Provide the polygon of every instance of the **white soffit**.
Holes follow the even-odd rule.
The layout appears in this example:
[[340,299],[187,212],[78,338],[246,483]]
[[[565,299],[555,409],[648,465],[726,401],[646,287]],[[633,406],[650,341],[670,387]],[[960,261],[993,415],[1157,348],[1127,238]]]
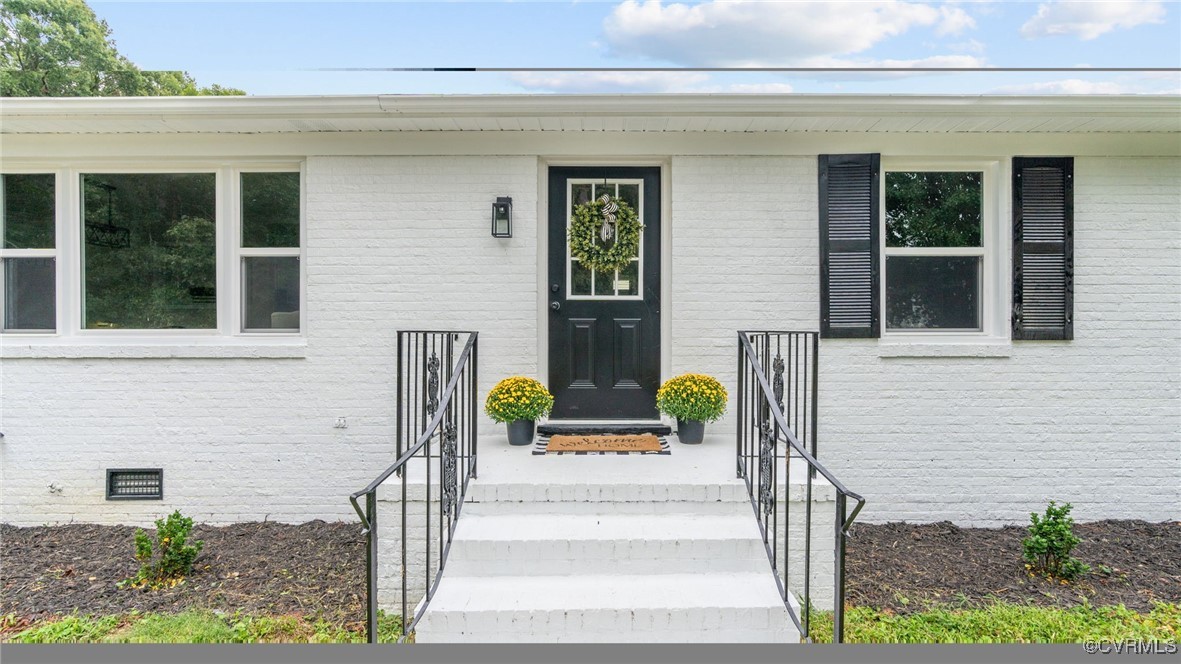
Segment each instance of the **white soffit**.
[[377,96],[57,98],[0,98],[0,134],[69,134],[286,133],[406,131],[721,132],[904,133],[1181,133],[1181,96],[1038,96],[770,95],[385,95]]

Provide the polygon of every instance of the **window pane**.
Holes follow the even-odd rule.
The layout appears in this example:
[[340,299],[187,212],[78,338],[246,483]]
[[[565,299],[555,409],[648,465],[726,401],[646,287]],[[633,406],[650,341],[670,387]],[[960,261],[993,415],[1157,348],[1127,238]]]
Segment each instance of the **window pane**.
[[602,195],[607,194],[613,197],[617,195],[617,184],[610,182],[606,182],[602,183],[594,183],[593,199],[598,200]]
[[84,319],[86,328],[159,329],[163,328],[216,329],[215,176],[211,173],[192,174],[89,174],[83,176],[84,213]]
[[886,285],[887,327],[897,329],[980,329],[980,257],[911,257],[889,256],[886,262]]
[[55,285],[55,260],[51,258],[9,258],[3,260],[5,305],[4,318],[4,328],[8,330],[54,330],[56,326]]
[[55,176],[51,174],[8,174],[3,176],[3,246],[8,249],[55,248]]
[[274,329],[299,330],[300,291],[299,257],[247,257],[243,259],[244,328],[257,330]]
[[571,295],[592,295],[592,271],[586,268],[579,261],[573,261],[571,265]]
[[886,244],[890,247],[981,247],[981,208],[982,174],[978,172],[887,172],[886,177]]
[[615,296],[614,284],[615,272],[606,272],[594,270],[594,295],[599,296]]
[[618,284],[618,295],[638,295],[639,277],[638,271],[639,265],[639,261],[633,261],[619,270]]
[[263,247],[292,248],[300,246],[299,210],[300,206],[299,173],[290,172],[286,173],[241,173],[242,221],[242,247]]
[[582,184],[571,184],[571,198],[570,202],[572,213],[574,208],[591,200],[592,192],[592,185],[588,183]]
[[640,213],[639,200],[639,184],[619,184],[619,197],[625,202],[638,214]]

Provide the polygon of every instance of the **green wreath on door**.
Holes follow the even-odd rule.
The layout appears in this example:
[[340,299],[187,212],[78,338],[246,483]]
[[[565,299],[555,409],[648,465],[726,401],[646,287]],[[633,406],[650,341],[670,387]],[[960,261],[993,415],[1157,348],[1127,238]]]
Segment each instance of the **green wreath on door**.
[[644,227],[639,221],[638,214],[627,202],[619,198],[604,194],[598,198],[578,205],[574,208],[568,234],[569,252],[585,267],[602,272],[612,273],[626,266],[638,253],[640,235]]

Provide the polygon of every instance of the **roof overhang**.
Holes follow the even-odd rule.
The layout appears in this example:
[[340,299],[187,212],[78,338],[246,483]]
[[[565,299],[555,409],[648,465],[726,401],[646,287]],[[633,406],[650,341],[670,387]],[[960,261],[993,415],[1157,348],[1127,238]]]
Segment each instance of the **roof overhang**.
[[628,94],[624,95],[388,95],[366,96],[31,98],[0,99],[0,134],[110,134],[363,132],[378,131],[542,131],[984,133],[1181,133],[1181,96],[1009,96]]

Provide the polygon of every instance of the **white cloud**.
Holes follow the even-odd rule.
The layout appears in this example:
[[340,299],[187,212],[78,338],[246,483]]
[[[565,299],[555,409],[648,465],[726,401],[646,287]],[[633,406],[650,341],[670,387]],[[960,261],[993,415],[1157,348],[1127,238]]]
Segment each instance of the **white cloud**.
[[1163,3],[1158,0],[1087,2],[1069,0],[1046,3],[1039,5],[1037,13],[1022,26],[1020,32],[1023,37],[1032,38],[1061,35],[1074,35],[1083,40],[1090,40],[1117,29],[1125,29],[1148,23],[1162,23],[1166,12]]
[[950,44],[947,46],[951,50],[959,52],[983,54],[986,49],[985,44],[975,39],[968,39],[967,41]]
[[511,74],[510,78],[516,84],[527,89],[561,93],[647,92],[687,92],[693,86],[703,84],[709,80],[708,74],[697,72],[573,72],[543,73],[524,72]]
[[1181,94],[1181,80],[1175,75],[1171,78],[1162,80],[1158,77],[1141,76],[1123,81],[1095,81],[1076,78],[999,87],[989,92],[1000,94],[1055,94],[1078,95],[1131,94],[1174,95]]
[[1107,94],[1126,94],[1130,92],[1125,85],[1110,81],[1090,81],[1079,79],[1066,79],[1062,80],[999,87],[991,91],[995,93],[1006,94],[1057,94],[1080,95]]
[[984,58],[971,55],[961,54],[949,54],[932,56],[916,59],[879,59],[857,58],[818,57],[805,60],[802,66],[811,67],[840,68],[860,68],[864,69],[889,68],[981,68],[989,66]]
[[720,91],[732,93],[755,94],[784,94],[792,92],[793,88],[790,84],[784,83],[762,83],[758,84],[731,84]]
[[604,39],[615,54],[646,57],[691,66],[773,67],[797,65],[806,58],[855,54],[867,50],[882,41],[920,27],[932,28],[940,35],[955,34],[975,25],[974,19],[959,7],[884,0],[869,2],[761,2],[716,0],[694,5],[679,3],[664,4],[661,0],[627,0],[614,8],[603,24]]
[[709,74],[698,72],[584,72],[528,73],[522,72],[509,75],[512,81],[525,89],[557,93],[609,93],[613,92],[682,93],[784,94],[793,92],[791,84],[774,82],[742,84],[712,84]]
[[[918,59],[883,59],[822,57],[808,58],[800,66],[831,69],[859,69],[863,71],[837,71],[806,74],[811,78],[830,80],[838,79],[847,80],[874,80],[909,77],[939,73],[919,71],[925,68],[943,69],[966,68],[984,68],[989,67],[986,59],[970,55],[958,54],[939,55]],[[901,71],[884,71],[876,72],[871,70],[884,68],[895,69],[913,69],[913,72]]]
[[940,11],[941,19],[939,23],[936,27],[936,33],[940,35],[952,35],[959,34],[965,30],[976,27],[975,19],[962,9],[952,6],[941,6]]

